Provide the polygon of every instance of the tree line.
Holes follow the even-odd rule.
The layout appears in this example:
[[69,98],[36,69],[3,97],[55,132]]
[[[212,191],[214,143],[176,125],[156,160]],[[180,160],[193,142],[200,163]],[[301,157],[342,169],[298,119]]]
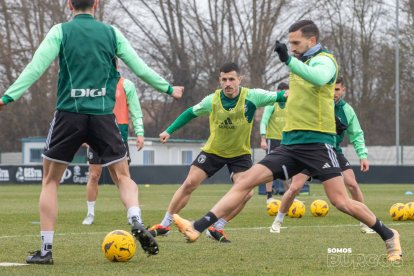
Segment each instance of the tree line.
[[[346,100],[354,107],[365,133],[367,145],[392,145],[395,141],[395,5],[389,1],[375,0],[256,0],[208,0],[204,1],[188,0],[110,0],[101,2],[97,14],[98,19],[116,26],[123,32],[146,63],[175,85],[185,85],[185,96],[179,101],[173,101],[168,97],[155,92],[123,67],[121,73],[136,84],[144,114],[145,136],[156,137],[183,111],[214,91],[218,86],[218,69],[225,61],[235,61],[241,66],[244,86],[274,90],[279,82],[287,80],[288,73],[272,51],[276,39],[287,42],[287,30],[290,24],[300,19],[312,19],[320,28],[322,42],[336,57],[347,88]],[[53,24],[70,20],[70,13],[64,1],[42,0],[0,0],[0,96],[28,63],[37,47]],[[0,152],[20,150],[20,137],[46,136],[55,107],[58,65],[56,60],[44,75],[17,104],[12,104],[0,114]],[[401,1],[400,16],[400,37],[401,145],[414,145],[412,131],[414,124],[410,119],[414,114],[414,99],[409,86],[413,80],[414,20],[414,0]],[[208,137],[208,118],[198,118],[174,134],[173,138],[204,139]],[[261,113],[259,109],[253,133],[253,146],[259,146],[259,123]]]

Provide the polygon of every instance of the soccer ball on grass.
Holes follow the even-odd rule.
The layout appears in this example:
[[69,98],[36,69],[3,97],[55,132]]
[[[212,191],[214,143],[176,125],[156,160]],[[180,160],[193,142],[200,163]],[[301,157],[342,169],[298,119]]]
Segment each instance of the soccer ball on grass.
[[392,220],[397,221],[404,221],[408,219],[409,213],[408,209],[407,209],[405,204],[401,203],[396,203],[392,205],[389,211],[390,217],[391,215]]
[[329,206],[327,202],[323,200],[317,200],[313,201],[310,208],[311,210],[311,214],[315,217],[324,217],[328,214],[329,210]]
[[102,250],[105,256],[109,261],[118,262],[126,262],[130,260],[134,255],[136,250],[136,246],[134,237],[128,232],[123,230],[116,230],[107,234],[104,239],[102,245]]
[[301,218],[303,217],[305,213],[305,209],[306,209],[304,204],[302,201],[296,200],[298,201],[294,201],[290,207],[288,212],[288,216],[292,218]]
[[267,214],[270,216],[276,216],[276,215],[278,212],[281,205],[281,201],[277,199],[275,199],[271,201],[267,204]]

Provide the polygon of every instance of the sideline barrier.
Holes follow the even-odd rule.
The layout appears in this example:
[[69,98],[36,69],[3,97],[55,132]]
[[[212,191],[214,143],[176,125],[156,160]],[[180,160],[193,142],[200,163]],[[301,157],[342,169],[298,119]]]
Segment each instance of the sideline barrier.
[[[189,170],[189,166],[130,166],[131,175],[135,182],[139,184],[181,184],[187,176]],[[370,166],[370,171],[366,173],[361,172],[359,166],[354,166],[353,168],[358,182],[366,184],[372,183],[379,184],[388,184],[392,183],[407,184],[414,183],[414,166]],[[0,165],[0,184],[34,184],[41,183],[43,173],[42,166],[4,166]],[[70,165],[62,178],[61,184],[86,184],[88,176],[88,165]],[[209,184],[226,183],[230,183],[228,169],[224,167],[212,177],[203,182]],[[99,183],[103,183],[108,184],[112,183],[108,170],[104,168],[101,178]]]

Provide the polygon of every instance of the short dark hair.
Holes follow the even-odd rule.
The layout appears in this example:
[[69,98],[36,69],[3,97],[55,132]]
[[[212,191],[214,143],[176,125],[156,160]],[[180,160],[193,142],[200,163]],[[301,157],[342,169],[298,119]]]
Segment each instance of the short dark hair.
[[344,81],[342,76],[338,76],[336,80],[336,84],[343,84]]
[[319,30],[315,23],[311,20],[301,20],[296,22],[289,27],[289,33],[298,31],[299,30],[301,31],[304,37],[309,38],[313,36],[317,36],[316,37],[317,42],[319,39]]
[[236,63],[232,62],[229,62],[231,63],[227,63],[221,66],[220,70],[220,74],[221,72],[226,73],[233,71],[236,71],[238,74],[240,71],[239,67]]
[[280,82],[278,86],[277,85],[277,90],[285,90],[289,89],[289,85],[285,82]]
[[95,0],[70,0],[72,5],[73,6],[75,10],[79,10],[83,11],[93,7]]

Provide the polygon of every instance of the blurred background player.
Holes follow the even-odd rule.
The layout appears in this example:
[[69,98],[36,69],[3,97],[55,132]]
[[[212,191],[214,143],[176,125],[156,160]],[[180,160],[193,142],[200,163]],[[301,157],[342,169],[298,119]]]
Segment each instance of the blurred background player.
[[[279,146],[282,138],[282,131],[285,124],[286,114],[286,102],[278,102],[273,105],[265,107],[260,124],[261,146],[262,149],[266,150],[266,154],[268,154],[277,147]],[[265,184],[266,190],[266,198],[268,204],[272,199],[273,191],[273,181]],[[288,90],[289,88],[288,84],[282,81],[277,87],[277,92],[284,90]],[[289,187],[289,180],[285,180],[283,183],[284,193]]]
[[[197,189],[204,180],[218,172],[223,166],[227,165],[232,182],[243,176],[243,172],[252,167],[250,139],[254,116],[256,109],[280,101],[285,101],[285,91],[277,93],[258,89],[252,89],[239,86],[242,79],[238,65],[234,63],[226,63],[220,69],[219,81],[221,88],[206,97],[198,104],[186,110],[159,136],[163,144],[169,139],[171,134],[198,116],[209,115],[210,129],[210,135],[207,142],[193,162],[187,177],[183,183],[173,196],[163,220],[149,229],[152,236],[167,235],[173,220],[172,215],[179,212],[186,206],[193,191]],[[223,229],[228,222],[241,211],[252,195],[252,191],[245,196],[242,203],[229,214],[218,221],[206,231],[210,238],[220,242],[230,242],[226,236]]]
[[[128,112],[129,110],[134,131],[136,136],[136,145],[139,152],[144,146],[144,138],[143,117],[138,97],[135,86],[130,80],[121,77],[117,85],[116,90],[114,112],[121,135],[127,151],[128,164],[131,162],[130,158],[128,142],[128,129],[129,125]],[[94,222],[95,214],[95,205],[98,194],[98,190],[99,180],[102,172],[102,168],[99,155],[91,148],[89,146],[87,156],[89,163],[89,169],[87,187],[87,214],[82,223],[84,225],[90,225]]]
[[[363,203],[364,199],[363,194],[356,180],[355,175],[349,162],[344,155],[340,145],[344,138],[345,134],[347,135],[349,140],[352,144],[360,160],[360,171],[365,172],[369,171],[368,153],[365,144],[364,135],[355,112],[351,106],[343,100],[346,88],[343,84],[343,77],[338,77],[336,81],[334,93],[335,110],[335,114],[338,119],[336,123],[341,125],[337,127],[337,132],[335,144],[335,149],[337,154],[337,158],[343,175],[345,184],[351,195],[352,199]],[[295,197],[302,187],[309,176],[304,174],[299,174],[294,177],[290,188],[283,196],[281,205],[278,213],[270,230],[273,233],[280,233],[281,225],[286,214]],[[371,234],[376,232],[360,221],[361,233]]]

